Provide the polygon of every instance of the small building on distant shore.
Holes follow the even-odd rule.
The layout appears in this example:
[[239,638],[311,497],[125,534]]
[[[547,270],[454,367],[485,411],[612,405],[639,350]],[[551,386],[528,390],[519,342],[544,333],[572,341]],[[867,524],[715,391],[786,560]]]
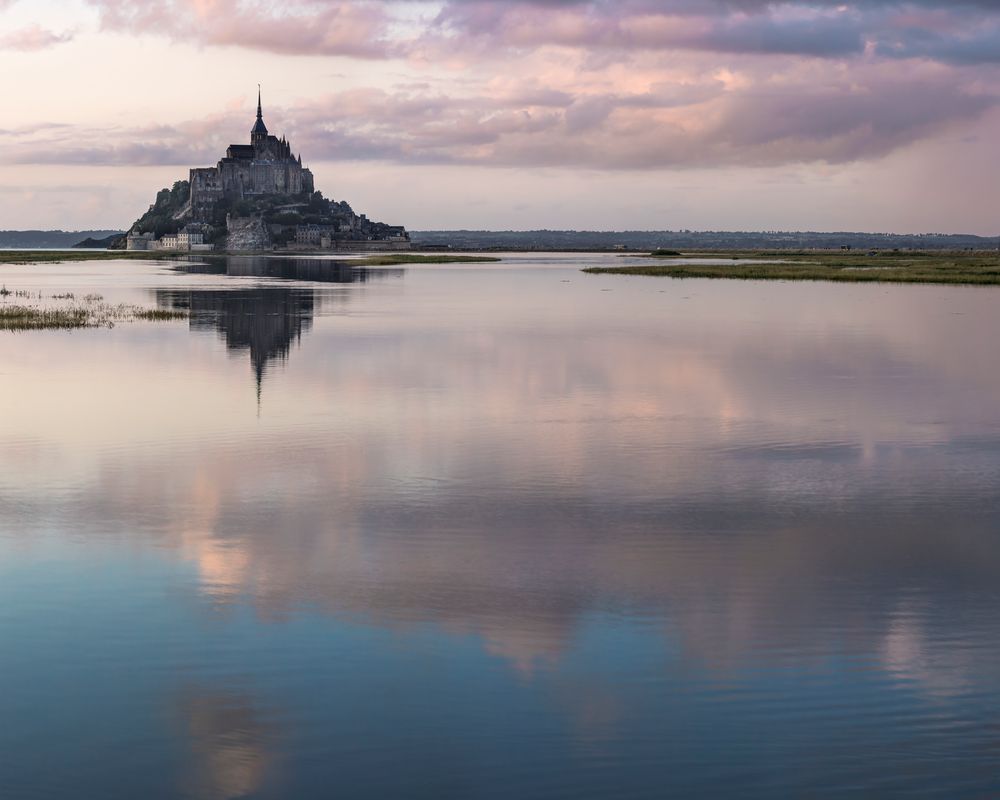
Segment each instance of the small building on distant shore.
[[133,230],[127,235],[126,242],[127,250],[140,251],[177,251],[184,252],[213,250],[213,245],[205,243],[204,231],[200,225],[191,224],[177,233],[164,234],[160,239],[156,239],[154,233],[139,233]]

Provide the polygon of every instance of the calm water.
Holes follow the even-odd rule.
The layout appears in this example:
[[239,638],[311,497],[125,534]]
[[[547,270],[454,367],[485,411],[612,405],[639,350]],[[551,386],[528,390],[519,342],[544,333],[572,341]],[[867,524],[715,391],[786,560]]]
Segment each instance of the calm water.
[[306,262],[241,261],[182,269],[152,263],[1,266],[0,279],[11,290],[99,292],[109,300],[191,309],[191,319],[70,332],[0,335],[0,797],[9,798],[327,798],[1000,797],[1000,291],[989,288],[716,282],[583,275],[578,266],[623,260],[609,256],[514,257],[501,264],[358,271]]

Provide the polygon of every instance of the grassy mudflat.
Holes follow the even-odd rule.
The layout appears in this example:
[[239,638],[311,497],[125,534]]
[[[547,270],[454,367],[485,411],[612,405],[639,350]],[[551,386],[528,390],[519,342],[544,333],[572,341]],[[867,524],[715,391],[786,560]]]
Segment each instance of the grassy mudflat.
[[149,251],[105,251],[83,250],[76,251],[56,250],[0,250],[0,264],[20,264],[62,262],[139,259],[143,260],[158,259],[165,259],[176,257],[176,253]]
[[[586,268],[583,272],[682,278],[705,278],[759,280],[789,280],[1000,285],[1000,252],[885,252],[877,255],[844,253],[761,251],[732,253],[688,253],[684,258],[716,260],[729,257],[730,263],[720,265],[707,263],[662,264],[652,263],[640,266]],[[778,263],[740,263],[745,260],[757,260],[772,259]],[[651,260],[665,257],[650,255]]]
[[[169,320],[187,317],[187,312],[146,308],[134,305],[105,303],[101,295],[89,294],[79,300],[71,293],[46,297],[23,291],[12,292],[3,287],[0,291],[0,331],[20,331],[46,329],[68,329],[92,327],[113,327],[119,323],[141,320]],[[47,299],[59,301],[56,305],[40,305],[39,302]]]

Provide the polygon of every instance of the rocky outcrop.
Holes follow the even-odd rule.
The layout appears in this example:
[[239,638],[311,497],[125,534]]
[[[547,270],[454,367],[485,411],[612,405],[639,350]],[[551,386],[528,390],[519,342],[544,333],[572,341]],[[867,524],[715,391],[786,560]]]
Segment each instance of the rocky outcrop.
[[121,234],[113,234],[104,238],[99,238],[88,237],[82,241],[73,245],[73,248],[80,249],[124,249],[125,245],[125,237]]
[[268,228],[261,217],[239,217],[227,216],[227,228],[226,251],[255,251],[270,250],[273,244]]

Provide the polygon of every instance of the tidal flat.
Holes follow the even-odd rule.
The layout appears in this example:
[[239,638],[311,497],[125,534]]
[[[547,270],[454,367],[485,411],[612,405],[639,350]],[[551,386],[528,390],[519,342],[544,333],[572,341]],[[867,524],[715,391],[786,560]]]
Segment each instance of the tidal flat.
[[861,283],[898,283],[1000,285],[1000,252],[921,252],[835,253],[783,251],[695,252],[680,254],[671,252],[660,255],[654,252],[648,258],[654,261],[665,259],[662,263],[634,264],[625,266],[605,265],[583,269],[588,273],[650,276],[655,277],[792,281],[823,281]]
[[175,321],[0,335],[0,792],[6,798],[317,798],[336,792],[350,798],[679,798],[997,797],[1000,706],[1000,390],[998,293],[970,286],[636,279],[580,274],[581,267],[643,266],[648,257],[518,252],[497,263],[330,267],[312,258],[28,264],[0,269],[11,302],[85,299],[186,314]]

